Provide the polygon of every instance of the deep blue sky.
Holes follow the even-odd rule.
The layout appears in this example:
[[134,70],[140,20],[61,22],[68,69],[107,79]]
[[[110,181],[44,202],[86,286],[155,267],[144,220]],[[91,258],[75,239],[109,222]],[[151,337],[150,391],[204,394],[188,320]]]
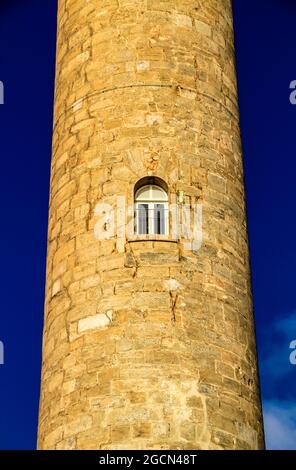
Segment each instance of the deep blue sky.
[[[56,0],[0,0],[0,79],[5,84],[5,105],[0,107],[0,153],[1,157],[0,188],[1,257],[0,280],[1,294],[0,339],[5,345],[5,365],[0,367],[0,449],[30,449],[35,448],[38,407],[46,248],[47,217],[55,51]],[[294,0],[234,0],[235,29],[244,156],[255,310],[261,377],[269,448],[296,448],[296,367],[289,364],[289,343],[296,338],[296,304],[295,289],[296,251],[294,242],[296,228],[295,205],[295,139],[296,107],[289,103],[289,83],[296,78],[295,41],[296,5]]]

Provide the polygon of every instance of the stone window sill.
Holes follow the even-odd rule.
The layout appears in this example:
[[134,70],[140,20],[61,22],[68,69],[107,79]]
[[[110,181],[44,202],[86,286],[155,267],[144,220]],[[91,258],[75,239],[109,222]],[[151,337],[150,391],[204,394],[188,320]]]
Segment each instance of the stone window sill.
[[178,243],[179,240],[166,235],[133,235],[135,236],[128,237],[127,241],[130,242],[141,242],[145,241],[154,242],[163,242]]

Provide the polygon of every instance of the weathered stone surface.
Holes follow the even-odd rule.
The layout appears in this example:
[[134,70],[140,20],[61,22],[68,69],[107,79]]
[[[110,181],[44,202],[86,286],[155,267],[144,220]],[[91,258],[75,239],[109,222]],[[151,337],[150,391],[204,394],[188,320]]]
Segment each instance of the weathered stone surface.
[[[233,47],[231,0],[60,0],[58,10],[57,61],[49,223],[42,377],[38,447],[44,449],[257,449],[263,447],[262,423],[253,322],[240,135]],[[169,239],[135,239],[129,235],[120,237],[120,228],[131,221],[131,214],[116,214],[114,220],[115,233],[111,238],[101,239],[98,204],[108,204],[110,215],[119,197],[125,197],[128,205],[133,204],[135,184],[145,176],[159,177],[167,183],[170,203],[176,204],[178,191],[183,191],[185,204],[203,206],[202,248],[193,251],[171,233]],[[106,233],[113,223],[111,218],[103,227]]]
[[78,322],[78,332],[82,332],[90,330],[107,328],[112,322],[112,311],[108,311],[105,313],[99,314],[83,318]]

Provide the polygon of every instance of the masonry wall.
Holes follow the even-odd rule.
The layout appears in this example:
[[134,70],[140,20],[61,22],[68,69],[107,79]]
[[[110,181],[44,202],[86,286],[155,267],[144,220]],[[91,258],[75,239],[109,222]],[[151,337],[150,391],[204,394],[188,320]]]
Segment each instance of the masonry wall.
[[[251,294],[240,135],[235,70],[231,4],[228,0],[59,0],[55,108],[49,222],[42,380],[39,425],[39,449],[257,449],[263,447],[261,407],[258,390],[257,365]],[[116,207],[118,195],[132,204],[135,183],[145,176],[158,176],[168,184],[170,202],[177,202],[176,193],[184,190],[186,203],[201,203],[203,212],[203,240],[200,250],[188,250],[182,240],[138,240],[127,238],[96,239],[97,203],[104,202]]]

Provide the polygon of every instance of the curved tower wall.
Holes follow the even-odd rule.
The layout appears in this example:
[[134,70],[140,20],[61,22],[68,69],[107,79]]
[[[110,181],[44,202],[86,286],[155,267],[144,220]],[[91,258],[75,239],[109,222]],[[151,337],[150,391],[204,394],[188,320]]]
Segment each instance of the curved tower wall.
[[[48,241],[47,272],[41,396],[39,426],[39,449],[258,449],[263,447],[261,407],[258,389],[257,364],[251,293],[240,133],[235,68],[231,2],[227,0],[59,0],[55,104]],[[137,237],[123,230],[133,215],[125,207],[133,204],[134,190],[139,179],[157,177],[167,185],[171,210],[169,237]],[[183,214],[185,205],[192,213],[197,206],[197,241],[188,243],[186,230],[173,233],[174,214]]]

